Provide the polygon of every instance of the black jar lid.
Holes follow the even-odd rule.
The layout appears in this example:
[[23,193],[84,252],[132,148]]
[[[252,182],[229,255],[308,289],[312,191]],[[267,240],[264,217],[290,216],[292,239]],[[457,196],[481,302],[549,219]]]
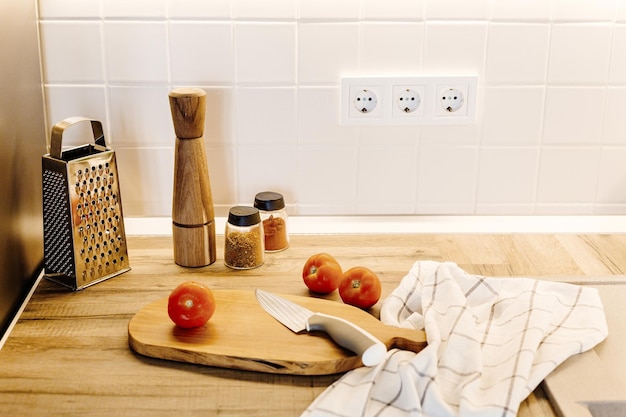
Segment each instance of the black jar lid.
[[228,223],[238,226],[250,226],[255,225],[260,223],[260,216],[259,211],[257,208],[246,206],[236,206],[229,209]]
[[260,210],[267,211],[271,211],[283,209],[285,207],[284,200],[282,195],[278,193],[269,191],[259,193],[255,195],[254,207]]

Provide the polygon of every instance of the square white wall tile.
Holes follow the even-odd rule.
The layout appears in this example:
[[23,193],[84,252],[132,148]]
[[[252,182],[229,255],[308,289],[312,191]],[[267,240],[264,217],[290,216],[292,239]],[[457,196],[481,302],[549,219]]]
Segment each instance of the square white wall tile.
[[[49,110],[47,115],[50,126],[47,126],[47,139],[49,143],[52,126],[69,117],[79,116],[99,120],[103,125],[105,140],[109,146],[109,130],[107,122],[107,112],[104,86],[53,86],[45,86],[45,96],[46,106]],[[63,134],[63,146],[78,146],[87,143],[93,143],[93,134],[90,123],[79,123],[67,129]]]
[[175,147],[175,136],[172,122],[168,96],[169,90],[167,86],[143,87],[136,87],[110,86],[109,91],[110,117],[112,142],[114,146],[135,147]]
[[626,22],[626,3],[625,3],[621,1],[617,1],[615,12],[615,21],[619,23],[623,23]]
[[358,168],[358,185],[357,202],[366,207],[395,207],[404,209],[403,214],[411,214],[416,202],[417,180],[417,146],[389,146],[379,145],[377,146],[362,146],[359,151]]
[[296,107],[296,88],[285,87],[271,88],[247,88],[243,87],[235,89],[235,117],[237,140],[237,144],[297,144]]
[[500,0],[492,2],[491,8],[491,19],[494,21],[517,21],[540,22],[548,22],[551,17],[551,2],[543,0]]
[[626,144],[626,133],[624,130],[624,104],[626,101],[626,88],[622,87],[616,87],[614,88],[608,88],[606,94],[606,104],[604,114],[602,137],[602,143],[607,144]]
[[411,147],[419,144],[420,132],[420,128],[413,126],[371,126],[367,128],[359,129],[359,145],[363,147],[364,146],[376,145],[389,146],[401,145]]
[[93,18],[100,17],[101,13],[101,0],[93,0],[89,1],[79,0],[38,0],[39,12],[39,17],[42,19],[55,18]]
[[599,149],[588,147],[573,148],[567,147],[545,147],[542,151],[540,162],[537,193],[537,204],[544,204],[593,203],[595,199],[601,153]]
[[255,196],[258,192],[267,191],[274,191],[282,194],[287,203],[292,202],[297,192],[298,170],[298,150],[296,146],[240,146],[237,153],[238,169],[238,180],[241,185],[238,191],[238,203],[246,205],[253,205]]
[[358,150],[355,146],[335,145],[321,146],[300,146],[298,157],[299,163],[298,184],[296,200],[299,204],[316,206],[325,205],[333,206],[348,205],[354,206],[357,194]]
[[544,87],[489,87],[485,89],[483,112],[482,143],[492,145],[518,145],[522,144],[529,145],[541,143],[541,131],[543,119],[544,97]]
[[356,20],[359,16],[360,4],[360,0],[344,0],[340,1],[332,0],[299,0],[300,16],[301,19],[326,19],[331,20],[335,19],[348,20]]
[[295,19],[296,15],[296,8],[297,2],[294,0],[274,0],[270,1],[246,0],[231,0],[232,4],[233,18],[238,19],[273,19],[277,20],[284,19]]
[[421,53],[423,46],[423,35],[424,27],[423,23],[412,22],[378,23],[362,23],[361,61],[360,66],[360,73],[365,74],[415,74],[419,73],[421,66]]
[[213,88],[204,88],[206,94],[206,106],[204,136],[207,143],[213,146],[222,146],[233,145],[236,141],[234,126],[234,114],[232,110],[234,107],[234,92],[232,88],[228,87],[215,87]]
[[355,73],[358,67],[359,45],[359,25],[355,23],[300,23],[298,27],[298,83],[303,84],[338,84],[342,75]]
[[609,66],[609,60],[611,44],[611,26],[607,24],[554,24],[552,28],[548,74],[548,82],[552,84],[598,84],[606,82]]
[[105,45],[107,72],[108,80],[115,82],[168,82],[167,45],[166,24],[162,22],[142,22],[108,21],[105,25]]
[[436,205],[443,206],[447,204],[454,206],[473,206],[475,202],[477,170],[478,166],[478,147],[446,146],[420,146],[418,157],[418,184],[417,195],[418,205]]
[[349,126],[340,126],[339,122],[340,108],[340,92],[338,87],[330,87],[326,88],[316,87],[303,87],[298,90],[298,140],[300,144],[324,144],[355,145],[358,138],[358,128]]
[[[553,0],[553,19],[556,21],[603,21],[607,22],[613,20],[616,6],[616,0]],[[622,0],[617,0],[618,3]]]
[[[208,170],[216,216],[228,216],[228,210],[237,200],[237,184],[238,178],[237,173],[238,163],[237,151],[235,147],[231,146],[213,146],[207,141],[205,141]],[[217,210],[219,206],[222,210]]]
[[425,42],[422,69],[425,73],[460,74],[483,74],[487,34],[487,26],[486,22],[467,23],[463,22],[453,23],[438,22],[434,23],[426,22],[425,29]]
[[490,24],[487,48],[487,56],[485,76],[485,83],[538,84],[545,84],[550,36],[550,24]]
[[605,89],[600,87],[570,87],[548,87],[546,94],[546,102],[543,141],[548,144],[596,144],[600,142],[602,126],[605,95]]
[[609,84],[626,84],[626,25],[621,24],[619,25],[614,25],[613,30],[613,39],[611,53],[611,57],[609,79]]
[[169,58],[172,83],[186,83],[190,85],[204,85],[229,84],[234,81],[234,56],[232,34],[233,30],[231,22],[171,22],[169,26],[169,45],[170,49]]
[[231,0],[213,0],[209,1],[205,0],[166,0],[168,17],[173,18],[199,19],[212,18],[226,19],[231,17]]
[[458,0],[424,0],[425,6],[425,15],[426,19],[441,20],[441,19],[460,20],[487,20],[489,13],[489,0],[476,0],[472,1]]
[[278,84],[295,84],[296,46],[296,28],[295,23],[245,23],[235,22],[236,79],[237,83]]
[[87,83],[104,82],[102,43],[102,30],[100,22],[46,21],[40,23],[40,31],[43,53],[43,77],[45,83]]
[[614,147],[607,147],[602,150],[598,185],[597,202],[603,204],[618,204],[622,205],[626,204],[626,147],[612,148]]
[[421,128],[420,144],[425,146],[432,145],[457,145],[461,146],[474,145],[478,145],[480,141],[480,131],[479,126],[471,125],[469,126],[425,126]]
[[374,20],[397,19],[400,17],[409,20],[423,20],[424,15],[423,4],[424,0],[395,0],[391,2],[383,2],[379,0],[361,0],[361,18],[367,20]]
[[173,184],[174,152],[173,148],[120,148],[116,150],[122,207],[125,216],[137,216],[156,217],[171,216]]
[[477,198],[477,204],[522,204],[534,201],[539,159],[539,147],[526,148],[508,147],[506,148],[486,148],[481,150],[480,155]]
[[101,0],[103,3],[103,18],[164,18],[166,14],[166,0],[134,0],[130,1],[126,0]]

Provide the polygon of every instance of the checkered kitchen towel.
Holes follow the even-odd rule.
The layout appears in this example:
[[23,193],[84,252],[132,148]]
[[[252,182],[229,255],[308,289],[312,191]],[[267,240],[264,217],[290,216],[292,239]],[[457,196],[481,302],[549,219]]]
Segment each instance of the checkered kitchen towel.
[[552,370],[570,356],[590,349],[604,339],[608,333],[604,312],[597,290],[588,287],[523,278],[492,278],[468,274],[453,263],[417,261],[397,289],[383,302],[380,319],[387,324],[403,327],[425,329],[429,345],[418,354],[399,350],[390,350],[383,364],[370,368],[362,367],[349,372],[320,395],[301,417],[395,416],[456,417],[515,417],[520,404]]

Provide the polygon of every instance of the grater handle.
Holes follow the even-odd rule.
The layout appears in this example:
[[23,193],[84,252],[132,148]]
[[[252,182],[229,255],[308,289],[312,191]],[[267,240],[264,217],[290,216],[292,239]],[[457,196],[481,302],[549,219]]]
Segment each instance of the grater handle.
[[77,123],[85,121],[91,122],[94,139],[95,144],[106,147],[106,145],[102,125],[100,121],[83,117],[69,117],[53,126],[52,130],[50,148],[50,156],[57,159],[61,159],[62,149],[62,136],[64,131],[69,127]]

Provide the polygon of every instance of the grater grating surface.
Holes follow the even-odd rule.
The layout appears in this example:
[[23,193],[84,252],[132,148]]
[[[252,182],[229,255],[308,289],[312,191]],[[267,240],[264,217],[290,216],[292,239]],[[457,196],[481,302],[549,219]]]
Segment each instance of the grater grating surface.
[[67,185],[64,175],[54,171],[48,170],[44,170],[43,177],[43,187],[44,239],[46,243],[47,251],[45,251],[45,264],[52,270],[68,276],[75,276],[74,266],[74,261],[68,248],[71,248],[72,242],[71,232],[68,226],[70,223],[70,214],[68,205],[58,203],[67,201]]

